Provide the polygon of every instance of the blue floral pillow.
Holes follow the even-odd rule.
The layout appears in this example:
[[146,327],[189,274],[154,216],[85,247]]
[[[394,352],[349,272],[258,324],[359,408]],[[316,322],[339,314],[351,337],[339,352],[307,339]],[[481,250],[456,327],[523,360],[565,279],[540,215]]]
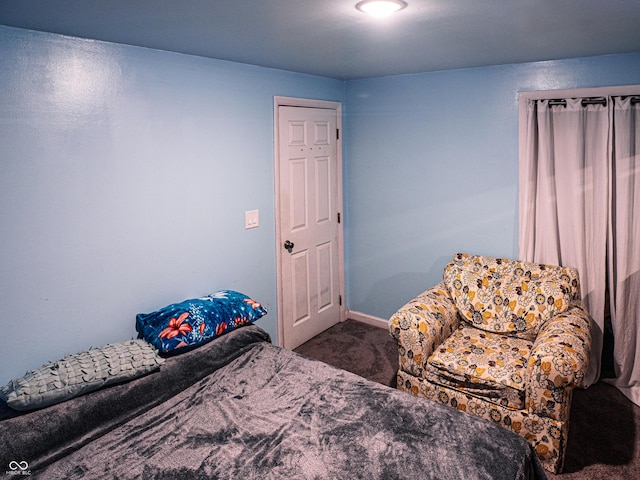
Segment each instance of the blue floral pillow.
[[162,354],[177,353],[191,349],[240,326],[252,323],[266,314],[266,310],[263,306],[246,295],[230,290],[223,290],[202,298],[189,300],[167,306],[155,312],[146,314],[138,314],[136,318],[136,329],[138,333],[138,338],[143,338],[158,349]]

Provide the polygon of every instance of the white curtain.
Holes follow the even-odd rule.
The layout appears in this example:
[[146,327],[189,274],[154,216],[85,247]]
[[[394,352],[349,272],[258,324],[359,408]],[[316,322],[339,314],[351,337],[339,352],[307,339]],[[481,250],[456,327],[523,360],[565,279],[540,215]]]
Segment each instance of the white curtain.
[[[528,100],[525,153],[520,159],[519,214],[519,257],[524,260],[575,267],[579,270],[583,298],[592,319],[592,346],[589,370],[583,385],[588,386],[598,380],[600,373],[605,311],[605,287],[608,280],[611,294],[612,321],[616,345],[615,358],[619,370],[616,385],[637,404],[640,399],[640,357],[636,360],[636,352],[640,353],[640,319],[639,258],[634,265],[631,257],[640,255],[640,246],[634,250],[631,242],[634,230],[637,236],[640,217],[640,174],[637,159],[639,122],[634,123],[622,116],[620,110],[637,110],[629,98],[608,98],[606,104],[583,105],[581,99],[565,99],[561,103],[544,100]],[[611,274],[607,281],[607,266]],[[629,280],[635,274],[635,284]],[[630,392],[636,388],[635,398]],[[619,185],[622,174],[624,185]]]
[[606,380],[615,385],[630,399],[636,404],[640,406],[640,103],[633,104],[632,98],[613,97],[613,153],[609,176],[611,184],[611,214],[608,237],[609,276],[609,286],[611,298],[611,315],[614,338],[614,366],[616,378]]

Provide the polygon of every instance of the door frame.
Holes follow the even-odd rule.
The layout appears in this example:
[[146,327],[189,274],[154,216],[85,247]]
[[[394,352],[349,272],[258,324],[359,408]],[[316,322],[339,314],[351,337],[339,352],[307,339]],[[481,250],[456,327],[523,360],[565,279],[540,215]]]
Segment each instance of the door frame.
[[339,134],[336,146],[337,182],[337,209],[341,216],[341,220],[338,226],[338,253],[339,275],[339,287],[341,298],[339,313],[341,322],[346,319],[346,314],[344,288],[344,235],[343,192],[342,159],[342,104],[338,102],[279,96],[274,96],[274,179],[275,187],[274,191],[275,207],[276,270],[277,302],[277,325],[278,345],[283,347],[284,330],[282,283],[282,257],[283,253],[280,223],[280,160],[279,139],[280,129],[279,106],[331,109],[336,111],[336,124]]

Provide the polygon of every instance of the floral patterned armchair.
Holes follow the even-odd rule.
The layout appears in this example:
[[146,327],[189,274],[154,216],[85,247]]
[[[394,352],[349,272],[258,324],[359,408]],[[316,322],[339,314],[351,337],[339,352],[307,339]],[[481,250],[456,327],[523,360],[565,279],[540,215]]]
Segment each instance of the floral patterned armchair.
[[589,317],[581,301],[578,274],[576,269],[457,253],[444,270],[444,281],[421,294],[397,311],[389,321],[390,332],[398,343],[399,352],[398,389],[431,399],[492,421],[523,436],[532,444],[546,469],[555,473],[562,470],[568,435],[569,415],[573,388],[580,385],[587,370],[591,338]]

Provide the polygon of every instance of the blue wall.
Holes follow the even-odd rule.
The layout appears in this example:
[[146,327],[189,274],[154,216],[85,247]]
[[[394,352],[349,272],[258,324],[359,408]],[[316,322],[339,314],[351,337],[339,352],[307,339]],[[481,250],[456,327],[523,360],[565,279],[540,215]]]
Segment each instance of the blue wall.
[[347,104],[345,161],[346,281],[349,310],[385,319],[408,300],[441,280],[443,268],[457,251],[517,258],[518,134],[518,91],[528,91],[640,84],[640,53],[440,72],[352,81],[347,84]]
[[[242,290],[267,306],[270,314],[258,323],[277,339],[274,202],[273,97],[277,95],[344,101],[345,84],[341,81],[158,51],[0,27],[0,309],[0,384],[67,353],[135,337],[135,314],[223,288]],[[260,228],[244,230],[244,211],[260,209]]]

